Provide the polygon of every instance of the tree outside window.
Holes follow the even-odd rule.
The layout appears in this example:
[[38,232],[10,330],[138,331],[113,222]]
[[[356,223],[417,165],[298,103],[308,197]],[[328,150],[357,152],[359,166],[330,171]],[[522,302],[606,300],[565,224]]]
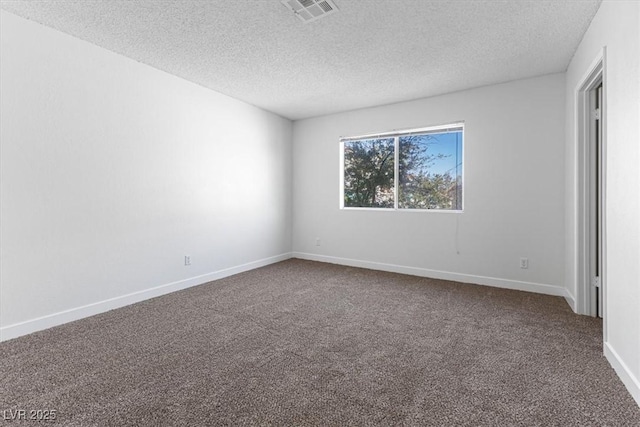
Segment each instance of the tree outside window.
[[377,138],[343,139],[343,208],[375,208],[462,211],[462,160],[463,130],[461,125],[453,125],[443,129],[424,129],[419,132],[410,132],[387,135]]

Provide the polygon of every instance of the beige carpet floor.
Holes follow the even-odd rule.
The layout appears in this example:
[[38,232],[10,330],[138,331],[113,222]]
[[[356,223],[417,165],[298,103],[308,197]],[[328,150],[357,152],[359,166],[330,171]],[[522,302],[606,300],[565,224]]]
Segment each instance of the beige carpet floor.
[[602,321],[573,314],[563,298],[326,264],[294,259],[43,331],[0,344],[0,416],[19,410],[56,410],[55,422],[3,421],[6,425],[163,426],[247,425],[346,426],[368,425],[485,426],[640,426],[640,410],[602,355]]

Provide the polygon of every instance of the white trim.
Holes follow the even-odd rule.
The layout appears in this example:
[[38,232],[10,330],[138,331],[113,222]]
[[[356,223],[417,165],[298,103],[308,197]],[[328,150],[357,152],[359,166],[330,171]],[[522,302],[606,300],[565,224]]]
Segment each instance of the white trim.
[[399,183],[400,171],[399,166],[400,168],[400,150],[399,137],[397,134],[394,138],[394,210],[398,211],[399,207],[400,187]]
[[613,348],[610,343],[606,342],[604,344],[604,355],[638,405],[640,406],[640,380],[636,378],[629,368],[618,354]]
[[446,280],[510,289],[563,297],[567,298],[567,293],[564,287],[552,285],[497,278],[436,270],[369,261],[298,252],[293,252],[293,258],[297,258],[336,264],[411,275]]
[[[387,208],[379,207],[381,208],[367,207],[341,207],[341,210],[348,211],[360,211],[383,212],[413,212],[422,213],[426,212],[433,213],[445,213],[460,214],[464,213],[464,210],[439,209],[417,208]],[[464,199],[464,192],[463,197]]]
[[344,202],[344,141],[340,140],[339,145],[340,154],[339,155],[339,178],[340,192],[339,209],[345,209]]
[[[391,131],[381,134],[375,134],[353,137],[340,137],[339,142],[339,148],[340,152],[339,163],[340,168],[339,173],[340,196],[339,209],[344,210],[395,211],[393,212],[406,211],[431,212],[458,213],[463,213],[464,209],[464,201],[466,192],[462,191],[461,209],[406,208],[399,208],[399,158],[400,152],[399,137],[406,135],[421,135],[433,133],[462,133],[462,144],[461,163],[457,163],[455,167],[461,164],[461,178],[462,186],[464,189],[465,173],[465,125],[464,120],[456,123],[398,131]],[[344,202],[344,168],[345,161],[344,156],[345,146],[345,142],[352,142],[367,139],[393,139],[394,143],[394,206],[386,208],[382,207],[345,207]],[[456,159],[459,145],[460,144],[456,144]]]
[[351,141],[355,141],[363,139],[378,139],[401,136],[412,134],[442,133],[456,132],[463,131],[465,122],[462,119],[461,121],[417,128],[411,128],[374,133],[356,136],[340,136],[340,142]]
[[[575,164],[574,189],[576,196],[574,200],[575,216],[574,242],[576,250],[574,262],[574,272],[576,296],[576,303],[575,312],[579,314],[594,315],[591,311],[591,301],[590,274],[589,270],[590,258],[588,242],[589,232],[589,195],[588,176],[589,154],[588,145],[585,139],[589,134],[589,112],[586,108],[589,104],[585,98],[598,80],[602,80],[604,91],[605,106],[604,110],[605,116],[602,121],[606,124],[606,93],[607,89],[606,76],[606,49],[604,46],[598,53],[574,89],[574,130]],[[606,231],[603,231],[603,259],[606,255]],[[602,283],[606,282],[606,266],[601,273]],[[605,326],[603,331],[606,340],[606,315],[603,314]],[[606,133],[605,131],[603,145],[606,146]],[[606,229],[606,223],[603,217],[603,224]],[[606,297],[604,311],[606,312]],[[602,202],[606,203],[603,195]]]
[[284,253],[279,255],[251,262],[174,282],[120,296],[97,302],[17,323],[0,328],[0,342],[84,318],[153,298],[234,275],[288,259],[292,257],[292,253]]
[[577,313],[577,309],[575,296],[567,289],[565,287],[564,292],[564,297],[567,303],[570,307],[574,313]]
[[608,309],[607,304],[609,299],[607,295],[608,287],[608,242],[607,199],[608,167],[607,168],[608,159],[608,101],[607,49],[605,45],[602,49],[602,90],[601,109],[603,113],[601,116],[601,133],[602,137],[601,144],[601,189],[601,219],[602,223],[601,234],[601,268],[600,281],[602,301],[603,335],[603,341],[607,343],[609,334],[608,329]]

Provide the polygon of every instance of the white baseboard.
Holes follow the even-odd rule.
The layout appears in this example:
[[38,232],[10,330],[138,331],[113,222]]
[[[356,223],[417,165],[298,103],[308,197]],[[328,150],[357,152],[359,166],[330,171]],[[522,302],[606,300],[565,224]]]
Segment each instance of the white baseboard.
[[292,257],[323,262],[426,277],[532,292],[564,297],[573,309],[575,305],[575,301],[565,288],[551,285],[503,279],[405,266],[321,255],[298,252],[292,252],[263,259],[233,267],[167,284],[98,302],[22,322],[0,327],[0,342],[63,324],[180,290],[212,281],[288,259]]
[[614,370],[638,405],[640,407],[640,380],[636,378],[629,368],[609,343],[605,341],[604,346],[604,355]]
[[22,322],[9,325],[0,328],[0,342],[84,318],[129,305],[173,292],[202,284],[271,264],[292,258],[291,252],[278,255],[233,267],[178,281],[93,303]]
[[576,300],[574,296],[570,291],[565,288],[564,291],[564,297],[566,301],[574,313],[578,314],[577,306],[576,304]]
[[502,288],[525,291],[549,295],[567,297],[567,293],[565,288],[559,286],[520,281],[473,275],[420,268],[391,264],[345,258],[298,252],[293,252],[293,257],[303,259],[357,267],[424,277],[497,287]]

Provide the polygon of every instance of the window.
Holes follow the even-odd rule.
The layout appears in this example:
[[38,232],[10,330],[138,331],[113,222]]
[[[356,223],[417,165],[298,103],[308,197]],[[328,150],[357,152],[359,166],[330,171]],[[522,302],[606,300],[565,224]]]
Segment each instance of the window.
[[405,210],[445,210],[462,211],[463,189],[462,183],[463,135],[463,123],[457,123],[448,125],[397,132],[344,138],[340,139],[342,172],[341,189],[341,208],[371,208]]

